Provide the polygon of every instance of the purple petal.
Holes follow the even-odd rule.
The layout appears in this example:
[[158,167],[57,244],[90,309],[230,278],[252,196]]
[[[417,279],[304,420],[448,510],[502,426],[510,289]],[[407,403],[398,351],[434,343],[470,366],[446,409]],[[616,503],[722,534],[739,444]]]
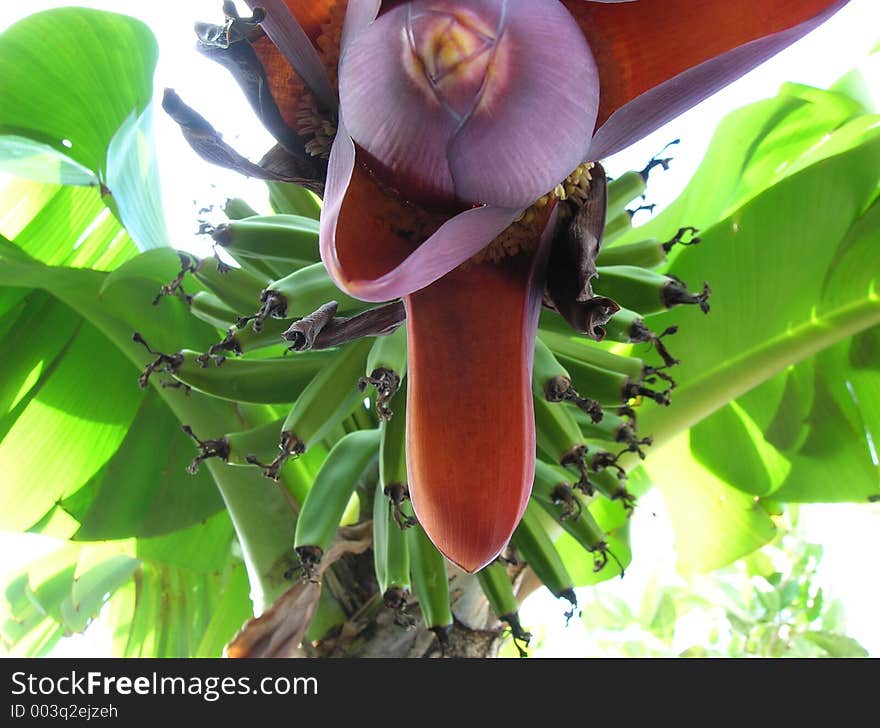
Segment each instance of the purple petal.
[[598,77],[590,49],[576,22],[558,0],[474,0],[466,4],[452,0],[417,0],[384,9],[377,19],[364,27],[368,12],[363,12],[347,37],[340,65],[340,94],[343,119],[355,142],[374,159],[384,180],[412,199],[433,201],[453,199],[508,208],[525,208],[563,179],[584,159],[598,112]]
[[336,248],[337,226],[356,163],[355,145],[341,124],[329,158],[328,174],[321,220],[320,240],[321,256],[331,276],[339,287],[355,297],[369,301],[385,301],[407,295],[426,286],[466,261],[481,250],[515,220],[522,210],[487,206],[468,210],[446,221],[440,228],[394,268],[374,279],[349,279],[340,263]]
[[250,8],[262,7],[268,12],[261,26],[271,40],[324,107],[333,110],[337,108],[337,99],[322,61],[311,41],[283,0],[246,0]]
[[821,24],[847,4],[848,0],[840,0],[824,11],[805,22],[783,31],[747,43],[690,69],[642,94],[614,112],[596,132],[589,151],[589,159],[602,159],[634,143],[762,63]]
[[450,150],[450,165],[459,197],[507,207],[525,207],[550,190],[584,160],[597,116],[599,85],[595,62],[580,28],[561,3],[529,0],[508,0],[503,45],[498,52],[509,52],[511,82],[500,94],[478,107],[453,141]]
[[353,38],[375,20],[382,4],[381,0],[348,0],[341,42],[341,57],[344,53],[346,48]]
[[409,6],[401,6],[383,15],[357,34],[352,31],[352,41],[346,45],[341,59],[339,77],[342,121],[358,144],[380,163],[386,179],[407,198],[421,200],[448,201],[454,198],[455,192],[447,158],[448,142],[458,127],[459,121],[436,107],[428,114],[424,93],[410,81],[401,59],[408,48],[404,35],[398,30],[406,23]]

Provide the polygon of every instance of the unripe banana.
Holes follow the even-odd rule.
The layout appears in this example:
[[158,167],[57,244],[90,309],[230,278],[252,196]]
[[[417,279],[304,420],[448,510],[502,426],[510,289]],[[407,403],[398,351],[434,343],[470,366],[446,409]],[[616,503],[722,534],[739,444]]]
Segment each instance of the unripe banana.
[[317,607],[305,634],[305,642],[311,643],[324,639],[331,631],[345,623],[348,617],[336,598],[332,594],[325,581],[322,588]]
[[669,327],[659,334],[650,329],[641,315],[631,310],[622,308],[612,316],[605,326],[607,339],[623,343],[651,343],[664,362],[664,366],[668,368],[676,365],[680,362],[671,355],[662,339],[677,332],[677,326]]
[[368,305],[341,292],[332,281],[322,263],[316,263],[297,270],[290,274],[267,285],[258,295],[249,308],[249,312],[253,312],[260,305],[258,312],[246,317],[241,323],[250,320],[254,321],[255,328],[259,328],[264,321],[272,317],[289,319],[306,316],[331,301],[337,301],[337,313],[353,312],[363,310]]
[[[337,350],[308,351],[277,359],[230,359],[184,350],[170,356],[146,348],[158,358],[145,368],[138,381],[144,388],[153,373],[168,373],[182,385],[222,399],[259,404],[275,404],[288,403],[296,399],[319,372],[326,371],[340,354]],[[133,338],[147,346],[138,333]]]
[[[588,341],[572,337],[566,337],[547,332],[541,337],[572,375],[579,387],[583,387],[582,381],[589,381],[589,388],[584,391],[603,405],[610,406],[619,406],[634,397],[644,395],[663,405],[669,405],[669,393],[675,386],[675,381],[663,370],[677,362],[666,354],[664,367],[647,366],[640,357],[622,356],[592,345]],[[645,383],[654,384],[659,379],[669,385],[665,391],[657,392],[644,386]]]
[[176,380],[203,393],[224,399],[262,404],[280,404],[295,401],[320,371],[326,370],[339,353],[332,350],[303,352],[281,358],[271,359],[229,359],[206,357],[196,352],[184,350],[179,353],[182,358],[179,364],[168,371]]
[[240,198],[227,198],[223,210],[228,219],[237,220],[258,215],[258,213],[244,200]]
[[592,284],[596,295],[611,296],[624,307],[637,311],[644,316],[661,313],[677,305],[686,304],[697,304],[705,314],[709,311],[708,300],[711,290],[706,283],[700,293],[689,293],[684,283],[678,279],[636,266],[624,265],[598,267],[598,276]]
[[297,267],[320,260],[318,245],[319,224],[315,219],[294,215],[276,214],[267,216],[257,216],[231,221],[218,227],[210,233],[214,241],[236,258],[240,257],[274,262]]
[[404,381],[398,394],[397,412],[393,418],[383,421],[381,425],[382,436],[380,446],[380,480],[385,495],[391,504],[393,517],[399,528],[404,529],[417,523],[411,515],[407,515],[410,509],[404,509],[403,505],[409,499],[408,478],[406,455],[406,385]]
[[606,223],[603,231],[603,235],[602,239],[603,247],[607,247],[617,239],[632,230],[632,222],[633,214],[630,210],[625,210],[612,218],[606,218]]
[[[367,340],[360,340],[338,350],[330,361],[317,373],[300,394],[282,426],[280,453],[273,462],[267,465],[264,473],[269,477],[277,477],[278,469],[288,457],[304,453],[314,442],[320,440],[352,413],[357,407],[362,406],[362,396],[357,388],[357,380],[363,368],[371,342]],[[318,352],[301,352],[294,357],[307,353],[322,353]]]
[[294,542],[294,548],[307,574],[312,574],[323,555],[329,547],[353,493],[363,473],[378,455],[379,430],[359,430],[345,436],[337,442],[326,457],[304,502],[297,521]]
[[649,239],[633,243],[600,249],[596,262],[599,267],[625,265],[647,268],[656,267],[666,262],[669,251],[677,244],[688,246],[699,243],[700,239],[695,236],[685,242],[685,237],[689,234],[694,235],[697,231],[695,227],[685,227],[680,229],[673,238],[666,242],[662,242],[656,239]]
[[564,403],[549,403],[542,397],[533,397],[538,448],[559,465],[574,468],[581,476],[584,485],[586,486],[586,460],[588,449],[573,414]]
[[611,219],[623,213],[627,205],[639,197],[644,195],[649,177],[652,170],[658,166],[667,171],[672,158],[663,158],[659,157],[670,147],[681,142],[677,138],[668,144],[656,155],[651,159],[641,171],[630,170],[608,182],[607,193],[607,219]]
[[577,601],[572,580],[550,538],[542,526],[536,509],[541,507],[530,501],[518,526],[513,535],[512,541],[518,552],[535,573],[542,583],[558,598],[565,598],[571,603],[572,609],[569,616],[573,615],[577,605]]
[[[613,501],[620,501],[628,514],[632,513],[636,504],[636,498],[627,489],[625,483],[625,473],[617,468],[615,456],[600,451],[593,454],[593,458],[598,460],[591,468],[589,478],[595,489],[605,497]],[[602,461],[607,458],[607,462]]]
[[645,459],[645,454],[640,447],[652,445],[652,438],[648,437],[642,438],[638,437],[635,428],[635,420],[633,416],[623,417],[618,414],[606,411],[601,422],[596,423],[586,418],[576,418],[579,426],[586,439],[604,441],[603,446],[607,448],[611,442],[625,446],[626,451],[635,452],[640,458]]
[[200,454],[192,462],[188,468],[188,472],[195,473],[200,463],[214,456],[231,465],[242,466],[253,465],[253,459],[270,460],[276,455],[283,420],[279,419],[245,431],[229,433],[218,439],[201,440],[187,424],[183,426],[184,432],[194,439],[199,446]]
[[578,334],[567,321],[557,312],[546,308],[542,308],[539,320],[539,334],[548,333],[555,333],[564,336],[570,336]]
[[607,206],[606,219],[610,220],[624,213],[626,207],[637,198],[643,196],[646,190],[647,176],[637,171],[631,170],[609,181],[607,187]]
[[632,399],[644,396],[651,398],[659,404],[665,405],[669,403],[668,392],[657,392],[647,388],[626,375],[578,360],[560,355],[559,360],[571,374],[573,382],[578,389],[587,392],[604,407],[619,407],[626,404]]
[[224,303],[215,295],[208,291],[198,291],[189,300],[191,313],[199,319],[219,329],[226,329],[234,325],[238,318],[235,312]]
[[245,270],[241,268],[236,268],[221,264],[216,258],[210,257],[197,262],[192,270],[194,277],[230,309],[240,315],[244,315],[252,310],[259,301],[262,290],[268,285],[270,279]]
[[211,355],[219,355],[232,354],[237,356],[275,345],[287,347],[283,334],[290,325],[290,321],[282,319],[270,319],[263,324],[258,331],[249,326],[240,327],[236,326],[230,326],[224,339],[210,347],[207,353]]
[[393,512],[394,506],[385,491],[380,478],[375,491],[373,509],[373,543],[375,571],[380,592],[387,607],[399,610],[405,607],[407,594],[410,588],[410,571],[409,554],[406,535],[394,519]]
[[269,181],[267,185],[269,189],[271,207],[277,213],[298,215],[317,220],[321,217],[321,201],[310,191],[298,185],[288,183]]
[[540,338],[536,338],[532,382],[532,390],[535,398],[542,398],[551,403],[570,402],[582,410],[598,423],[602,418],[601,404],[592,399],[581,397],[571,382],[571,377],[569,373]]
[[623,374],[629,377],[634,381],[641,382],[645,375],[645,364],[643,360],[637,357],[618,355],[595,346],[586,339],[573,336],[562,336],[551,333],[541,334],[541,339],[555,354],[580,361],[594,366]]
[[453,623],[453,618],[450,603],[449,586],[444,558],[431,542],[420,525],[416,525],[405,531],[409,551],[411,580],[414,593],[418,600],[424,623],[427,628],[435,632],[441,644],[445,644]]
[[407,355],[407,340],[405,327],[401,326],[392,333],[384,336],[377,337],[370,351],[367,361],[365,376],[360,379],[359,386],[362,392],[369,384],[376,388],[375,406],[377,415],[381,420],[391,419],[395,413],[388,407],[389,401],[399,392],[406,369]]
[[531,635],[522,628],[518,613],[518,605],[511,581],[503,564],[496,561],[475,574],[479,584],[491,608],[500,621],[504,622],[510,627],[514,643],[521,656],[526,656],[525,648],[530,643]]
[[608,563],[608,550],[606,535],[575,490],[577,486],[566,471],[538,460],[536,464],[535,483],[532,496],[562,527],[566,531],[587,551],[594,555],[594,571],[599,572]]

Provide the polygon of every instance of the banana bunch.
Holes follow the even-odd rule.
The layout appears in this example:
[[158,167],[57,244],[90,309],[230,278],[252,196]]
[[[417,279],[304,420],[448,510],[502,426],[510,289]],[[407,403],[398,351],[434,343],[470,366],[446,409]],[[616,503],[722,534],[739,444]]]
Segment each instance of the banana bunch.
[[[152,375],[166,377],[161,383],[240,403],[261,413],[259,426],[240,432],[197,432],[183,425],[198,449],[189,469],[194,473],[203,461],[214,457],[233,467],[256,467],[287,490],[298,514],[292,548],[300,559],[302,578],[313,579],[340,526],[372,519],[374,571],[380,603],[411,623],[415,602],[423,622],[443,643],[453,624],[447,564],[416,521],[409,502],[406,455],[406,333],[399,321],[372,329],[346,326],[378,311],[336,289],[319,258],[317,217],[321,211],[313,195],[292,185],[272,184],[273,215],[258,215],[241,200],[228,201],[228,223],[203,229],[235,266],[221,262],[221,256],[195,261],[183,255],[181,273],[159,292],[183,298],[192,315],[218,329],[218,342],[206,351],[158,352],[140,378],[143,387]],[[676,330],[652,331],[649,317],[673,306],[693,303],[708,312],[709,287],[692,294],[681,281],[656,271],[674,246],[698,243],[694,228],[684,228],[670,241],[651,240],[602,248],[594,290],[622,306],[604,326],[605,340],[600,345],[575,333],[557,312],[542,311],[532,374],[538,450],[533,495],[505,556],[478,573],[476,579],[496,617],[507,626],[522,655],[530,639],[520,623],[515,585],[525,566],[557,597],[570,602],[569,618],[577,608],[572,559],[587,561],[597,580],[622,574],[628,561],[628,518],[637,504],[619,460],[627,452],[643,458],[652,438],[637,431],[636,407],[666,405],[676,384],[668,372],[677,362],[662,340]],[[626,207],[644,193],[649,169],[669,162],[655,159],[641,172],[629,172],[609,183],[606,245],[631,227],[632,211]],[[326,572],[323,593],[308,639],[320,639],[350,617]],[[319,346],[322,330],[340,333],[326,349]],[[647,344],[651,361],[631,351],[637,344]]]

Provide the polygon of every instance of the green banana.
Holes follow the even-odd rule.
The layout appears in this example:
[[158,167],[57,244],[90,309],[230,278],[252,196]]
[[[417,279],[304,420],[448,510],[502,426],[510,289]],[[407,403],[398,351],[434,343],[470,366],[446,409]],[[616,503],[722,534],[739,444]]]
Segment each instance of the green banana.
[[605,534],[587,507],[574,491],[576,484],[572,483],[569,475],[566,471],[538,460],[532,497],[548,513],[587,551],[594,555],[594,571],[601,571],[608,562],[608,547]]
[[542,397],[533,397],[538,448],[559,465],[573,467],[580,473],[582,482],[586,485],[586,458],[588,450],[581,432],[572,412],[562,403],[549,403]]
[[414,593],[418,601],[425,626],[435,632],[441,645],[446,644],[453,622],[450,601],[449,586],[444,558],[432,543],[420,525],[416,525],[405,532],[409,551],[411,580]]
[[325,579],[321,591],[317,608],[310,622],[305,635],[305,642],[312,643],[324,639],[335,629],[343,625],[347,619],[347,615],[329,589]]
[[541,525],[540,518],[536,509],[541,508],[531,500],[527,506],[522,519],[513,535],[512,541],[519,553],[543,584],[558,598],[564,598],[570,602],[572,609],[567,615],[570,619],[577,607],[577,601],[572,580],[565,567],[549,536]]
[[200,463],[210,458],[216,457],[231,465],[253,465],[253,459],[271,460],[276,453],[283,420],[279,419],[241,432],[228,433],[218,439],[200,440],[189,425],[183,425],[183,431],[197,442],[200,453],[186,469],[191,473],[197,472]]
[[313,485],[304,502],[297,521],[294,539],[294,548],[307,575],[311,576],[329,546],[358,483],[364,472],[377,456],[379,437],[379,430],[359,430],[345,436],[337,442],[328,454],[317,474]]
[[493,611],[499,620],[507,624],[510,628],[515,645],[521,657],[526,656],[525,648],[529,645],[531,635],[522,628],[518,613],[518,605],[511,581],[504,564],[496,561],[479,571],[476,575],[477,580]]
[[626,233],[632,230],[632,220],[634,213],[629,210],[625,210],[612,218],[607,218],[602,237],[603,248],[607,246]]
[[625,343],[640,343],[648,340],[649,331],[641,314],[626,308],[621,308],[606,322],[605,327],[607,340]]
[[570,374],[540,338],[536,338],[532,382],[532,390],[535,398],[543,398],[552,403],[565,402],[570,402],[589,415],[592,420],[598,423],[602,418],[601,404],[592,399],[581,397],[572,384]]
[[401,610],[406,607],[406,599],[410,586],[410,570],[409,555],[406,534],[396,523],[393,514],[393,504],[385,494],[385,490],[380,478],[375,491],[373,507],[373,546],[375,571],[379,588],[386,606],[392,609]]
[[647,176],[638,171],[630,170],[608,182],[607,189],[607,200],[606,219],[611,220],[624,213],[626,206],[637,198],[641,197],[645,194],[647,183]]
[[659,158],[669,147],[677,144],[681,141],[676,139],[665,146],[658,154],[653,157],[641,171],[631,170],[608,182],[607,193],[607,211],[606,216],[609,220],[621,214],[630,202],[644,195],[651,170],[659,166],[667,171],[671,158]]
[[586,418],[576,418],[582,433],[587,440],[597,440],[606,443],[617,443],[625,445],[626,451],[635,453],[642,459],[646,458],[641,446],[650,446],[653,441],[651,437],[639,438],[636,432],[634,412],[627,408],[621,410],[628,416],[623,416],[606,410],[602,422],[596,423]]
[[169,373],[179,385],[191,388],[218,398],[260,404],[288,403],[296,399],[319,373],[333,368],[333,363],[340,355],[339,351],[329,350],[301,352],[283,358],[255,360],[215,357],[188,350],[183,350],[171,356],[155,352],[157,359],[146,367],[139,380],[143,388],[153,372]]
[[559,314],[555,311],[546,308],[542,308],[539,320],[539,334],[547,333],[555,333],[564,336],[569,336],[577,334],[570,324]]
[[227,198],[223,210],[228,219],[237,220],[258,215],[258,213],[244,200],[240,198]]
[[712,291],[706,283],[700,293],[690,293],[683,282],[676,278],[630,264],[598,267],[598,276],[593,282],[593,288],[596,295],[613,297],[621,306],[637,311],[644,316],[663,312],[677,305],[688,304],[697,304],[704,313],[708,313],[709,308],[708,300]]
[[[183,425],[183,431],[197,443],[199,453],[188,466],[187,471],[194,474],[202,462],[211,458],[218,458],[232,466],[257,466],[262,461],[272,460],[278,452],[280,432],[283,425],[283,419],[274,419],[245,431],[229,433],[217,439],[200,439],[189,425]],[[288,461],[279,471],[276,479],[286,488],[298,505],[304,502],[313,480],[314,475],[302,461]]]
[[700,243],[700,238],[694,237],[687,241],[683,240],[688,233],[693,235],[698,231],[694,227],[685,227],[680,229],[674,237],[668,241],[662,242],[656,239],[652,239],[616,246],[601,249],[596,260],[597,265],[603,267],[607,266],[628,265],[646,268],[653,268],[666,262],[669,251],[677,244],[688,246]]
[[209,257],[195,263],[190,269],[194,277],[230,309],[240,315],[252,310],[260,298],[261,292],[270,282],[269,278],[238,268],[225,265],[215,258]]
[[567,336],[562,336],[552,333],[541,334],[541,339],[555,354],[578,360],[594,366],[623,374],[638,382],[643,381],[645,374],[645,364],[643,360],[637,357],[619,355],[593,345],[588,340],[571,335]]
[[635,381],[627,375],[575,359],[560,355],[559,360],[571,374],[573,381],[580,391],[586,391],[604,407],[619,407],[626,404],[632,399],[645,396],[662,405],[669,405],[668,391],[659,392],[647,388],[639,380]]
[[301,266],[321,259],[318,247],[319,224],[314,219],[297,215],[276,214],[265,216],[254,216],[229,222],[219,226],[210,233],[214,241],[235,257],[252,258],[295,266]]
[[[624,471],[620,470],[616,464],[616,457],[609,453],[599,451],[593,454],[593,460],[591,464],[590,481],[594,488],[605,497],[613,501],[620,501],[628,514],[632,513],[636,504],[636,498],[627,489],[624,483],[626,475]],[[611,471],[616,469],[616,473]]]
[[380,446],[380,480],[385,495],[390,502],[394,519],[401,531],[417,523],[414,518],[404,513],[402,506],[409,498],[406,452],[406,385],[404,380],[399,393],[400,402],[395,417],[381,422],[382,436]]
[[256,329],[268,318],[296,318],[306,316],[330,301],[337,301],[337,313],[360,311],[366,308],[368,304],[348,296],[340,291],[332,281],[322,263],[316,263],[302,268],[267,285],[258,295],[248,310],[253,311],[255,305],[260,305],[259,311],[242,319],[241,325],[252,320]]
[[269,181],[267,185],[269,190],[271,208],[277,213],[298,215],[318,220],[321,213],[321,202],[312,192],[298,185],[288,183]]
[[199,319],[219,329],[227,329],[235,323],[239,316],[215,295],[208,291],[199,291],[189,298],[190,312]]
[[[570,336],[566,337],[549,332],[540,336],[559,359],[574,374],[571,362],[578,362],[582,369],[587,366],[595,375],[591,378],[591,388],[586,391],[602,404],[622,404],[632,396],[643,395],[649,396],[660,404],[668,404],[668,394],[675,386],[675,381],[663,370],[677,362],[670,360],[662,367],[649,366],[639,357],[619,355],[592,345],[587,341]],[[613,377],[609,379],[607,375],[599,376],[598,371],[603,371],[623,375],[629,387],[629,396],[624,399],[609,403],[606,398],[609,394],[616,398],[620,390],[615,387],[611,392],[607,391],[607,386],[615,383]],[[669,385],[667,391],[658,393],[643,387],[645,382],[652,384],[658,379],[662,380]],[[601,383],[601,393],[596,391]],[[626,395],[627,384],[623,384]]]
[[668,368],[676,365],[680,362],[672,356],[662,341],[664,337],[675,334],[678,330],[677,326],[669,326],[662,332],[658,334],[650,329],[641,315],[631,310],[622,308],[616,313],[612,317],[605,325],[607,339],[623,343],[651,343]]
[[[363,368],[370,344],[369,340],[359,340],[339,350],[303,389],[282,425],[279,453],[274,460],[264,466],[264,475],[274,479],[278,477],[279,470],[287,459],[303,453],[314,443],[322,439],[362,404],[361,397],[356,385],[357,379]],[[294,358],[306,353],[321,353],[317,352],[303,352],[293,356]]]
[[285,350],[288,348],[282,335],[290,325],[290,321],[279,319],[271,319],[257,330],[251,327],[230,326],[224,339],[208,348],[207,355],[222,355],[227,352],[238,356],[265,348],[273,345],[284,346]]
[[406,369],[407,353],[407,341],[406,328],[401,326],[390,334],[376,338],[367,360],[365,374],[359,381],[359,390],[364,391],[368,385],[375,386],[376,392],[375,409],[380,420],[390,420],[394,414],[388,406],[388,402],[399,392]]

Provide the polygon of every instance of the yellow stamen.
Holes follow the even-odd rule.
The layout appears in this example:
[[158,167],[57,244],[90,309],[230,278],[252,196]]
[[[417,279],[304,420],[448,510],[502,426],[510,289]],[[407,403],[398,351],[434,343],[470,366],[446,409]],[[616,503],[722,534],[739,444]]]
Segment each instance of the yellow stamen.
[[[290,90],[290,95],[296,102],[295,126],[298,133],[306,140],[305,147],[307,152],[313,156],[327,159],[337,130],[336,122],[321,112],[313,95],[298,78]],[[321,31],[315,40],[316,49],[327,71],[331,86],[336,90],[338,83],[338,66],[342,31],[348,0],[339,0],[331,9],[325,22],[321,23]]]
[[515,255],[522,252],[532,252],[537,248],[543,229],[545,218],[540,212],[553,200],[568,203],[563,205],[558,205],[559,215],[565,220],[583,205],[589,193],[593,163],[585,163],[576,168],[562,183],[558,184],[547,194],[538,199],[532,206],[527,209],[503,232],[485,248],[469,260],[465,265],[485,263],[496,263],[506,257]]

